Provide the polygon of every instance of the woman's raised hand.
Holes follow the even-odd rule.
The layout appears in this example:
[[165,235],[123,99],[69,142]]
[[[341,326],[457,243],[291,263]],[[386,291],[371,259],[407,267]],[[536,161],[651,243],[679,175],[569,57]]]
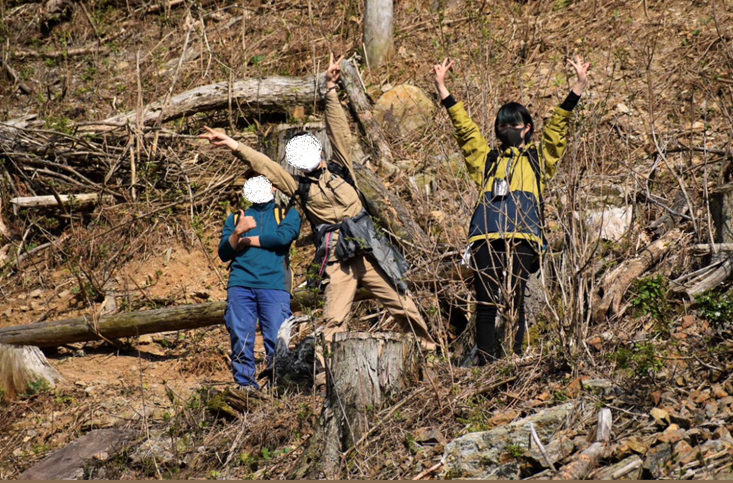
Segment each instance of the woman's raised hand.
[[216,146],[226,146],[231,149],[234,150],[238,147],[238,142],[234,140],[226,134],[216,131],[206,126],[203,127],[207,130],[207,133],[197,136],[200,138],[207,139],[211,143]]
[[574,61],[570,59],[567,59],[567,62],[575,69],[577,77],[577,81],[573,89],[573,90],[577,95],[581,95],[587,83],[588,79],[588,72],[592,64],[589,62],[584,63],[582,57],[576,54]]
[[329,65],[326,72],[326,76],[327,88],[335,87],[337,83],[340,78],[341,71],[340,66],[341,61],[343,61],[344,57],[342,54],[334,63],[334,57],[332,52],[330,55]]
[[445,85],[445,78],[447,73],[451,68],[454,64],[454,61],[447,58],[440,64],[433,65],[433,71],[435,79],[435,84],[438,91],[442,100],[446,98],[450,95]]

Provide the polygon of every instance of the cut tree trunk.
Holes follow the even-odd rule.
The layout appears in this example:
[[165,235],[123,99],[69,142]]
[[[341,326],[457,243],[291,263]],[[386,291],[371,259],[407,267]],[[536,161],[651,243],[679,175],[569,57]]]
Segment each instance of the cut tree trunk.
[[612,422],[611,409],[605,408],[599,412],[596,442],[592,444],[573,460],[567,464],[554,476],[553,480],[580,480],[585,479],[596,466],[601,459],[605,458],[608,453]]
[[102,195],[93,193],[81,194],[59,195],[58,200],[54,195],[49,195],[29,197],[18,197],[10,199],[10,203],[15,205],[19,208],[39,208],[59,206],[59,200],[65,205],[81,206],[85,205],[94,204],[101,202],[109,202],[113,200],[112,195]]
[[18,480],[72,480],[85,479],[84,470],[85,465],[96,455],[106,453],[109,457],[122,450],[124,446],[130,443],[136,438],[137,432],[129,429],[100,429],[92,431],[59,450],[51,454],[35,465],[18,476]]
[[0,343],[0,389],[5,391],[6,395],[11,398],[17,395],[28,391],[30,385],[43,381],[50,387],[54,387],[56,383],[63,379],[59,372],[48,363],[45,357],[38,347],[30,346],[13,346]]
[[364,133],[372,155],[373,164],[382,172],[389,176],[397,171],[389,143],[383,130],[374,117],[371,104],[367,98],[364,89],[364,85],[355,62],[351,60],[344,60],[341,65],[342,70],[341,79],[350,102],[354,114]]
[[376,410],[392,396],[415,384],[419,376],[419,349],[413,336],[391,333],[341,333],[336,335],[331,347],[332,358],[327,373],[327,395],[318,425],[290,478],[332,479],[341,477],[342,460],[345,452],[358,445],[369,430],[368,410]]
[[393,0],[365,0],[365,6],[363,32],[363,38],[368,66],[371,68],[376,68],[388,61],[394,49],[393,38]]
[[[163,113],[163,103],[155,102],[143,107],[143,125],[166,122],[197,113],[226,108],[232,103],[238,106],[252,106],[256,108],[264,108],[285,109],[286,106],[312,104],[325,83],[325,74],[315,77],[311,76],[300,78],[278,76],[260,79],[245,79],[231,83],[223,82],[202,86],[171,97]],[[116,127],[136,124],[137,110],[128,113],[109,118],[101,122],[79,126],[79,132],[103,132],[112,130]]]
[[[0,344],[29,345],[40,347],[56,347],[67,343],[107,339],[114,339],[168,331],[186,330],[223,323],[223,318],[227,303],[224,301],[126,313],[100,317],[96,325],[91,318],[84,317],[4,328],[0,329]],[[291,304],[292,311],[299,311],[304,307],[316,305],[321,296],[307,290],[298,290],[293,293]],[[362,289],[357,292],[355,301],[364,300],[373,296]]]
[[623,315],[622,303],[624,295],[629,286],[654,265],[677,244],[684,235],[680,228],[668,232],[642,250],[637,257],[624,262],[603,276],[593,294],[593,319],[600,322],[606,315]]

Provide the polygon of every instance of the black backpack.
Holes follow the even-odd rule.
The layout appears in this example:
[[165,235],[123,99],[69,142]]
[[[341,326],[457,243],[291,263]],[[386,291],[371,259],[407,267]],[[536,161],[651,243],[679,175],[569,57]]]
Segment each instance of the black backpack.
[[[313,182],[308,176],[298,176],[298,188],[289,201],[288,207],[292,207],[297,198],[304,213],[310,222],[313,233],[316,234],[315,224],[311,219],[306,208],[309,195],[310,187]],[[358,189],[349,169],[340,164],[333,161],[327,161],[327,169],[333,174],[343,179],[356,190],[361,199],[361,194]],[[363,204],[366,208],[366,203]]]

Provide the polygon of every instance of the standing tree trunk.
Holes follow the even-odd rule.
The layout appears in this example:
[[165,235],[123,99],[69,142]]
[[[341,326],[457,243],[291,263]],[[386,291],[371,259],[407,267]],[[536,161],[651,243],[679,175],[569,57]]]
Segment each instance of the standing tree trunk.
[[369,68],[375,68],[380,66],[390,59],[394,46],[393,43],[393,0],[366,0],[365,5],[364,23],[363,28],[364,34],[363,39],[365,47],[365,54]]
[[376,411],[392,396],[416,383],[419,376],[419,349],[413,336],[391,333],[339,333],[331,345],[332,357],[327,372],[327,395],[318,425],[299,463],[289,478],[300,479],[340,478],[344,454],[359,443],[369,430],[369,412]]
[[730,253],[718,249],[720,244],[728,244],[733,243],[733,183],[728,183],[715,191],[712,195],[710,201],[710,210],[715,226],[715,243],[711,247],[711,260],[710,269],[699,276],[687,281],[683,285],[676,287],[675,291],[684,293],[690,300],[694,300],[695,296],[712,289],[729,279],[733,273],[733,258]]

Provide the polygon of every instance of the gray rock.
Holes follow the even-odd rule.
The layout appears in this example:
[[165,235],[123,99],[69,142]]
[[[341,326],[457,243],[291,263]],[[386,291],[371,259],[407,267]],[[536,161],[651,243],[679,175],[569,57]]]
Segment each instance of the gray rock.
[[542,442],[546,444],[571,412],[575,406],[572,401],[540,412],[509,424],[495,428],[489,431],[470,433],[448,443],[443,458],[444,476],[467,478],[492,479],[500,478],[516,480],[519,476],[519,467],[515,457],[513,462],[511,457],[530,452],[530,431],[528,423],[532,422]]
[[650,477],[654,479],[659,479],[663,474],[666,464],[672,459],[672,445],[665,443],[655,446],[650,449],[642,466],[644,479],[648,479]]

